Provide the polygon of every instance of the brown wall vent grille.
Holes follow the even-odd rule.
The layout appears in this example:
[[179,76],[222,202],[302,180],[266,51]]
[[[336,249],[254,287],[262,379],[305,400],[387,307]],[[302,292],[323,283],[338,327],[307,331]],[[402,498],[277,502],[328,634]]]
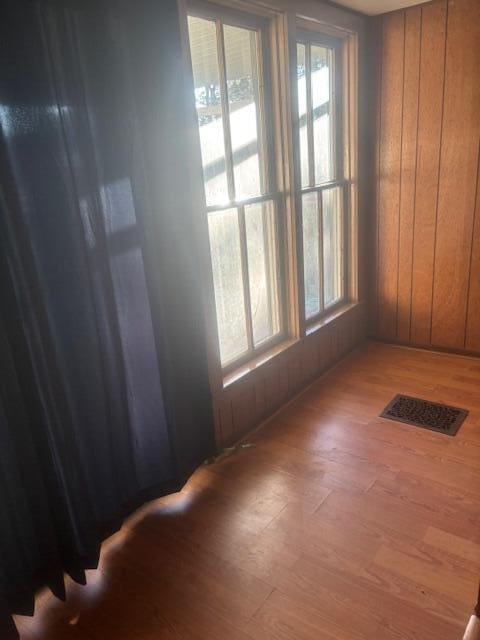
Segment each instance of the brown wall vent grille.
[[458,408],[428,401],[413,397],[397,394],[379,416],[382,417],[453,436],[456,434],[464,420],[468,416],[468,411]]

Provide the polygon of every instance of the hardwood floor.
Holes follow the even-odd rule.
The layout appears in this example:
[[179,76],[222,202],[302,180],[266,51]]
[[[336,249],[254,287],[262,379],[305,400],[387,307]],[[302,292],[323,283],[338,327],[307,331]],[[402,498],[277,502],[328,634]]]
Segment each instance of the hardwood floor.
[[[197,471],[182,492],[155,502],[136,514],[104,547],[100,569],[90,573],[87,587],[70,584],[67,604],[42,594],[34,619],[18,618],[23,640],[207,640],[460,640],[476,600],[480,570],[480,360],[369,343],[312,386],[248,439],[249,446]],[[395,393],[403,393],[464,407],[471,412],[455,438],[376,417]]]

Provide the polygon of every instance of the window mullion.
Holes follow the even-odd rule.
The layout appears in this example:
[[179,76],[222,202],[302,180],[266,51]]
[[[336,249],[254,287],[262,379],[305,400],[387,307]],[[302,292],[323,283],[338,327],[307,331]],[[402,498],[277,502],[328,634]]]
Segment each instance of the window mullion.
[[320,191],[325,191],[335,187],[342,187],[342,188],[348,184],[348,180],[344,180],[334,180],[327,182],[322,183],[318,185],[311,187],[305,187],[300,190],[302,195],[309,193]]
[[242,276],[244,300],[244,304],[246,323],[247,338],[249,351],[254,349],[253,330],[253,326],[251,310],[250,281],[249,276],[248,257],[246,233],[245,212],[245,207],[241,204],[237,209],[238,222],[240,239],[241,259]]
[[231,137],[230,124],[230,111],[228,97],[226,62],[224,37],[223,26],[220,20],[216,20],[217,49],[221,98],[223,128],[225,151],[225,158],[229,200],[232,203],[235,199],[235,186],[233,166],[233,158]]
[[317,203],[318,221],[319,239],[318,248],[319,270],[319,312],[324,311],[324,254],[323,249],[324,245],[323,238],[323,191],[317,191]]
[[[271,268],[272,260],[272,246],[271,227],[268,223],[267,217],[268,213],[266,209],[268,205],[264,204],[262,206],[262,225],[265,251],[264,249],[264,264],[267,286],[267,298],[269,322],[272,327],[276,324],[273,315],[273,311],[276,307],[273,301],[272,296],[276,287],[272,286],[273,280],[273,276]],[[276,210],[274,208],[274,220],[273,224],[275,225]],[[275,277],[275,283],[278,281]]]
[[337,83],[336,79],[337,69],[337,59],[335,49],[331,49],[329,57],[329,82],[330,88],[329,103],[330,125],[330,155],[333,160],[332,164],[334,173],[333,178],[336,180],[343,178],[345,173],[341,171],[341,149],[339,149],[339,144],[338,127],[340,123],[338,118],[337,107]]
[[307,130],[308,154],[309,182],[309,186],[313,186],[315,183],[314,148],[313,125],[313,106],[312,97],[311,74],[311,46],[307,43],[305,47],[305,63],[306,85],[306,108]]
[[346,262],[347,258],[347,249],[349,241],[349,236],[348,232],[349,222],[347,219],[350,210],[349,205],[349,194],[348,189],[344,186],[341,191],[340,205],[341,207],[340,223],[341,227],[340,232],[341,245],[340,250],[341,254],[340,259],[340,287],[341,297],[343,298],[347,295],[348,282],[347,284],[348,266]]
[[262,47],[263,45],[261,32],[256,32],[250,43],[251,49],[253,80],[253,88],[255,99],[257,126],[257,139],[259,159],[260,179],[260,189],[262,194],[266,194],[271,190],[266,168],[265,155],[266,144],[264,115],[265,111],[264,98],[264,93],[260,88],[264,86],[263,69],[261,64],[262,58]]

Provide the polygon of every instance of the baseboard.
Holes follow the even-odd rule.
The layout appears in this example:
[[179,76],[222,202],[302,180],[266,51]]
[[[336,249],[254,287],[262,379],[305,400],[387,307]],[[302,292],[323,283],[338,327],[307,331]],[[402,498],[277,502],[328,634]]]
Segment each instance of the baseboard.
[[425,351],[442,354],[453,355],[478,360],[480,357],[480,352],[461,349],[454,349],[428,345],[414,345],[411,343],[386,339],[376,336],[369,335],[367,339],[373,342],[377,342],[382,344],[386,344],[400,348],[421,351]]

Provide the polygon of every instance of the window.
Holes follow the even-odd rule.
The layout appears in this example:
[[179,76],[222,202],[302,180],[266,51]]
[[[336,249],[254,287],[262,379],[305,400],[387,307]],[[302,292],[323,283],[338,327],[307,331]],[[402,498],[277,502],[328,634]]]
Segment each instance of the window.
[[282,309],[283,290],[279,244],[281,201],[277,193],[273,146],[271,138],[273,128],[271,111],[272,95],[269,77],[267,23],[258,17],[200,5],[191,6],[188,17],[188,28],[202,159],[221,364],[224,369],[246,360],[280,340],[284,334],[284,319]]
[[[357,255],[355,246],[357,217],[356,136],[357,39],[355,33],[332,27],[325,34],[315,31],[312,21],[297,17],[296,35],[298,107],[298,130],[293,131],[289,97],[290,78],[290,47],[289,26],[276,10],[254,1],[237,9],[233,0],[187,0],[188,34],[204,181],[204,189],[220,364],[224,376],[287,338],[297,339],[314,329],[325,315],[357,297]],[[296,211],[302,223],[297,224]]]
[[345,253],[344,249],[346,200],[348,183],[345,179],[343,164],[343,107],[341,98],[342,80],[342,48],[340,39],[311,32],[304,32],[297,43],[298,117],[299,115],[298,142],[300,161],[300,200],[302,214],[304,302],[304,311],[307,322],[312,322],[345,299],[346,283]]

